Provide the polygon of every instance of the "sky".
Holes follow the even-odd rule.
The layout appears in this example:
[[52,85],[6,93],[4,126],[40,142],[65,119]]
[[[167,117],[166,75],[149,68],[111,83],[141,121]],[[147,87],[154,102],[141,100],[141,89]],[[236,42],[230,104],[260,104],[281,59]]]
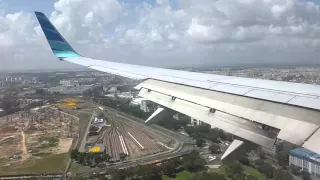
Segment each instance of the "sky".
[[80,68],[75,65],[57,60],[52,54],[33,12],[38,11],[44,12],[65,38],[74,48],[78,53],[88,57],[112,61],[161,67],[184,66],[209,66],[258,64],[289,64],[320,64],[320,0],[309,1],[305,0],[143,0],[57,0],[53,1],[35,0],[0,0],[0,70],[61,69],[67,69]]

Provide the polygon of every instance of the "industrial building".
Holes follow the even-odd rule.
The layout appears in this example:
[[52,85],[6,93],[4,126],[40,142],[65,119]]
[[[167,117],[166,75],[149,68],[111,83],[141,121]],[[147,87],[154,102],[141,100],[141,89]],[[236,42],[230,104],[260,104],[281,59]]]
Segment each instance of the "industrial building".
[[290,151],[289,156],[289,165],[294,165],[298,167],[301,167],[302,170],[308,172],[313,176],[316,177],[320,177],[320,155],[309,150],[304,148],[298,148]]
[[95,145],[91,147],[88,149],[88,153],[101,153],[105,151],[105,146],[102,144],[95,144]]

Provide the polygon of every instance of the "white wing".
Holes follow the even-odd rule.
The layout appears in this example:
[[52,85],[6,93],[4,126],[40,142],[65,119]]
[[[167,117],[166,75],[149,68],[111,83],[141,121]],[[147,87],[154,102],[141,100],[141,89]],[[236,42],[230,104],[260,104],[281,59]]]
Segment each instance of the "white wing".
[[[73,50],[73,49],[44,15],[40,12],[36,12],[37,17],[52,50],[56,57],[62,60],[88,67],[92,69],[135,79],[143,79],[144,81],[135,88],[140,90],[139,95],[155,102],[159,104],[197,119],[268,148],[272,148],[277,138],[308,148],[316,152],[320,153],[320,144],[316,142],[320,136],[319,126],[320,104],[320,86],[285,82],[225,76],[191,72],[126,64],[100,60],[83,57]],[[266,131],[260,128],[260,124],[273,127],[271,131]]]

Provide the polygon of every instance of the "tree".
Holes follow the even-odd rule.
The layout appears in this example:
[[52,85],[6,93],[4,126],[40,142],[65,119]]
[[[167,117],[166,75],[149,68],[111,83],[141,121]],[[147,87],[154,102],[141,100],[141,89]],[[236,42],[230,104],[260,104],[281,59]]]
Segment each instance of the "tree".
[[235,178],[239,178],[242,174],[243,176],[243,168],[241,164],[237,161],[234,162],[227,165],[226,172],[227,176],[233,179]]
[[201,158],[198,152],[196,151],[192,151],[190,154],[186,155],[183,159],[183,167],[188,170],[193,172],[204,168],[205,164],[205,160]]
[[262,149],[260,146],[257,151],[258,155],[259,155],[260,159],[265,159],[266,154]]
[[254,163],[256,166],[260,167],[264,164],[264,160],[261,159],[257,159]]
[[196,139],[196,143],[197,147],[201,147],[205,144],[205,140],[201,139]]
[[242,164],[248,166],[250,165],[250,162],[247,156],[245,155],[241,155],[238,161]]
[[173,158],[175,159],[168,160],[168,161],[161,164],[161,168],[164,174],[169,175],[174,174],[176,172],[176,168],[182,164],[182,162],[177,158]]
[[273,166],[267,163],[264,163],[259,169],[259,171],[265,174],[267,178],[272,178],[273,176],[274,170]]
[[212,154],[216,154],[221,153],[220,146],[215,144],[211,144],[213,145],[209,146],[209,149]]
[[120,153],[119,155],[122,162],[127,156],[127,154],[123,153]]
[[282,169],[279,169],[275,171],[274,174],[274,180],[292,180],[293,178],[293,177],[289,172],[281,170]]
[[221,142],[218,140],[220,137],[219,133],[219,129],[213,128],[215,129],[210,129],[209,133],[208,133],[206,138],[211,141],[217,143]]
[[301,168],[297,166],[293,165],[291,167],[290,165],[291,172],[295,175],[300,175],[301,171]]
[[302,179],[305,180],[312,180],[312,178],[311,178],[309,173],[305,171],[303,171],[302,174]]
[[287,152],[283,151],[279,151],[276,155],[276,158],[278,163],[281,167],[285,167],[289,165],[289,154]]
[[76,159],[78,155],[78,149],[74,149],[72,150],[70,155],[71,159]]

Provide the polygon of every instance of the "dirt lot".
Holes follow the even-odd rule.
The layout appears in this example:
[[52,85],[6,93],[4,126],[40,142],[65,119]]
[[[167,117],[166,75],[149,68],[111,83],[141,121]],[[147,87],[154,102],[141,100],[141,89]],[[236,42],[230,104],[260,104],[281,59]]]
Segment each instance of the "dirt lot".
[[[38,166],[37,162],[42,162],[43,159],[52,158],[56,156],[60,158],[59,154],[67,154],[72,145],[74,138],[78,138],[79,134],[79,119],[76,117],[60,111],[58,109],[51,107],[44,107],[40,108],[36,108],[29,111],[23,111],[7,116],[0,118],[0,174],[7,173],[7,169],[15,170],[22,169],[26,169]],[[63,155],[68,159],[70,158]]]

